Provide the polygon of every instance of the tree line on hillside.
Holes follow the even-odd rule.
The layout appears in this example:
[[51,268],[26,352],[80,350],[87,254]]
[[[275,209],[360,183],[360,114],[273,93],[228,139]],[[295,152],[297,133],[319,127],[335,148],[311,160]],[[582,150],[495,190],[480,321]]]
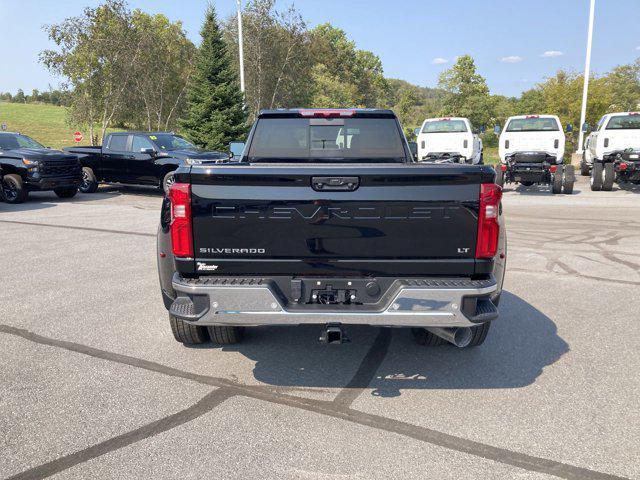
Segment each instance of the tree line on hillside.
[[[295,107],[380,107],[394,109],[408,135],[426,118],[436,116],[467,116],[476,127],[486,126],[485,144],[490,146],[498,140],[491,132],[493,125],[501,125],[509,115],[531,113],[558,114],[563,122],[578,125],[583,75],[562,70],[517,98],[491,94],[484,77],[478,73],[474,60],[469,54],[459,57],[454,65],[440,75],[437,88],[419,87],[403,80],[385,77],[380,58],[371,52],[358,49],[344,31],[326,23],[310,29],[295,6],[277,10],[274,0],[250,0],[243,9],[243,23],[246,90],[244,96],[239,92],[237,18],[233,16],[219,22],[212,7],[208,7],[202,32],[202,43],[198,48],[188,39],[180,22],[171,22],[163,15],[150,15],[139,10],[130,10],[124,0],[106,0],[102,5],[85,9],[82,15],[45,28],[57,48],[42,52],[41,60],[50,70],[66,79],[70,123],[87,126],[94,142],[109,128],[178,129],[199,144],[211,148],[224,148],[232,136],[242,137],[259,110],[266,108]],[[637,109],[640,98],[640,64],[639,60],[591,79],[587,121],[592,125],[607,111]]]
[[15,103],[41,103],[50,104],[58,106],[68,106],[71,101],[71,94],[68,90],[54,89],[50,86],[48,91],[40,91],[37,89],[33,89],[30,95],[25,94],[21,88],[17,90],[16,94],[12,94],[9,92],[0,92],[0,101]]

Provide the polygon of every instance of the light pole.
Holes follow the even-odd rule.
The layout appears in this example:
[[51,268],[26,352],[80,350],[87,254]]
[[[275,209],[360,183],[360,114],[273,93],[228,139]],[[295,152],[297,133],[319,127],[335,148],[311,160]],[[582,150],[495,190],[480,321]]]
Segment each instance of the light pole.
[[592,39],[594,20],[595,0],[590,0],[590,9],[588,31],[586,55],[584,75],[583,91],[580,122],[579,129],[579,137],[577,153],[581,153],[583,148],[584,133],[583,128],[586,118],[586,113],[588,94],[588,88],[590,73],[590,66],[592,43]]
[[246,91],[245,90],[244,69],[243,41],[242,26],[241,4],[241,0],[236,0],[237,4],[238,30],[239,52],[239,59],[240,81],[240,87],[242,92]]

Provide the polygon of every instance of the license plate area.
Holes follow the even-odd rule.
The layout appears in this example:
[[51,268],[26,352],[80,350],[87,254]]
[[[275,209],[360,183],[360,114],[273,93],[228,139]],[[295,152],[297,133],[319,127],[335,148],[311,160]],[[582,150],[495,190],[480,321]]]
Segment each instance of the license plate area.
[[346,305],[375,305],[381,300],[383,293],[389,289],[391,283],[382,279],[370,278],[332,278],[330,279],[292,279],[289,297],[289,301],[298,305],[331,305],[335,306]]

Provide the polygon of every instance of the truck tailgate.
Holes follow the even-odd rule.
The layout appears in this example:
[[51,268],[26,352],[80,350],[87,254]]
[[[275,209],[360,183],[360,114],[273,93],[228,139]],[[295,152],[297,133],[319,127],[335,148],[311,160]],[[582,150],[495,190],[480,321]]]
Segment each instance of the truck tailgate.
[[296,165],[249,165],[193,166],[190,175],[196,272],[229,275],[470,275],[476,273],[475,247],[476,242],[480,184],[493,182],[493,168],[477,166],[401,164],[385,166],[355,165]]

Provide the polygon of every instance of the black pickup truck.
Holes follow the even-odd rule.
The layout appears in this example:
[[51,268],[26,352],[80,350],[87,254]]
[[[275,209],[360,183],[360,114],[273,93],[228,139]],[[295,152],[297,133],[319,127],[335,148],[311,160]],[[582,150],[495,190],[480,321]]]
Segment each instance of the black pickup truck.
[[2,197],[6,202],[15,204],[24,202],[27,198],[30,191],[48,191],[53,190],[59,198],[70,198],[76,195],[81,181],[81,172],[80,165],[76,156],[47,148],[24,134],[9,132],[0,132],[0,168],[3,172],[2,187]]
[[63,149],[67,152],[78,155],[81,163],[83,180],[80,191],[84,193],[92,193],[96,191],[100,182],[158,186],[167,192],[170,185],[173,181],[173,172],[180,166],[195,163],[215,163],[229,160],[229,154],[216,151],[206,151],[198,148],[181,136],[168,132],[119,132],[106,135],[102,146],[70,147]]
[[248,136],[247,146],[238,162],[212,166],[192,165],[179,168],[168,198],[163,201],[158,237],[158,263],[161,291],[175,339],[187,345],[209,341],[223,345],[240,341],[244,326],[317,324],[324,326],[320,339],[332,343],[344,340],[343,326],[350,324],[412,328],[420,344],[436,345],[448,341],[460,347],[482,345],[492,320],[496,318],[506,264],[506,237],[502,217],[501,188],[494,183],[495,173],[491,167],[459,164],[421,164],[414,161],[396,116],[390,110],[293,110],[262,111]]

